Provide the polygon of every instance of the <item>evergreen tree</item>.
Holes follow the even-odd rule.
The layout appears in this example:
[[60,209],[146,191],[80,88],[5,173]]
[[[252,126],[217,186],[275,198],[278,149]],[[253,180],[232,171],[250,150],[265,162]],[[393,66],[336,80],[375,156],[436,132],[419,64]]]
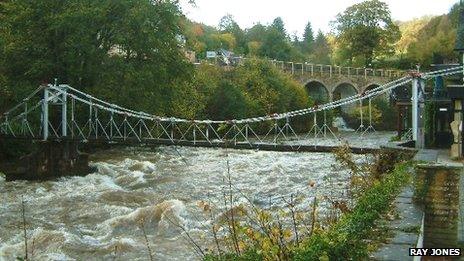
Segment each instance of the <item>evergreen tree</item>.
[[331,63],[330,58],[331,49],[325,36],[321,30],[319,30],[314,44],[314,51],[312,57],[312,62],[317,63],[325,64],[329,64]]
[[264,38],[262,41],[262,44],[258,53],[262,56],[279,60],[288,61],[292,59],[292,46],[288,38],[283,20],[279,17],[274,19],[273,23],[267,27]]
[[278,17],[274,19],[272,24],[271,25],[271,29],[275,29],[275,31],[279,33],[283,38],[287,38],[287,33],[285,27],[285,25],[281,17]]
[[302,49],[303,52],[307,54],[311,54],[313,52],[314,42],[314,35],[311,23],[309,22],[308,22],[305,28],[303,36]]

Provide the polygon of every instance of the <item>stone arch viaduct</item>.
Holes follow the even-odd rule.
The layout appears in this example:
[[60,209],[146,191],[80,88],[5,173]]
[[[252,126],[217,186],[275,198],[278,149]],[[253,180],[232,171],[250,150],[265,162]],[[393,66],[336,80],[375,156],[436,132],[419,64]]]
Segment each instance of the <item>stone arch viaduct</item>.
[[320,103],[333,101],[355,95],[377,87],[402,77],[406,73],[405,71],[364,68],[359,68],[312,64],[306,63],[288,63],[273,61],[276,67],[292,75],[294,79],[303,85],[306,89],[308,93],[316,102]]
[[332,101],[352,96],[380,86],[394,80],[394,78],[387,77],[371,76],[366,77],[353,75],[349,76],[341,75],[336,75],[330,76],[326,75],[322,75],[313,76],[308,75],[304,76],[295,77],[297,81],[301,83],[306,89],[309,95],[318,101]]

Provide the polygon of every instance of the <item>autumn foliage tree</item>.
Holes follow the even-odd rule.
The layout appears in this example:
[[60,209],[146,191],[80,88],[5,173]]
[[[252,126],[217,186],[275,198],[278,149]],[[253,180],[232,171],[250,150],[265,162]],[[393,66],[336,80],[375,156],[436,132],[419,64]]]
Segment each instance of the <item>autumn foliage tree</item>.
[[407,50],[410,58],[417,63],[421,64],[423,67],[427,67],[433,63],[440,63],[453,61],[456,57],[456,53],[454,49],[456,38],[456,27],[452,22],[450,15],[442,15],[431,19],[431,20],[418,31],[417,36],[417,40],[409,45]]

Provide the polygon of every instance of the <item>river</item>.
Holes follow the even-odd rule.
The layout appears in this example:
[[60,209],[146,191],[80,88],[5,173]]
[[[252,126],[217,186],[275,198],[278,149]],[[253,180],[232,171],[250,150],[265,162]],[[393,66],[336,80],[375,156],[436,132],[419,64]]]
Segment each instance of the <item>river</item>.
[[[113,149],[99,152],[91,157],[92,163],[99,171],[84,177],[68,177],[46,182],[15,181],[6,183],[0,179],[0,260],[13,260],[24,255],[24,241],[21,215],[23,199],[26,219],[29,255],[35,260],[128,260],[149,260],[145,238],[140,228],[142,223],[155,260],[196,260],[200,258],[192,248],[181,229],[172,223],[179,224],[202,244],[208,237],[206,227],[209,223],[201,218],[200,201],[210,201],[221,210],[223,195],[223,187],[227,185],[226,179],[228,165],[233,186],[237,194],[244,194],[258,206],[264,208],[278,208],[284,205],[281,196],[294,193],[305,197],[298,207],[307,209],[316,194],[336,193],[338,197],[343,197],[349,171],[334,168],[335,161],[331,154],[317,153],[290,153],[221,149],[160,147],[155,149],[139,148]],[[379,133],[375,135],[366,135],[361,142],[355,140],[355,145],[377,146],[387,141],[392,133]],[[360,155],[355,158],[360,162],[366,160],[366,156]],[[237,202],[246,201],[243,197],[237,196]],[[353,138],[353,134],[346,135]]]

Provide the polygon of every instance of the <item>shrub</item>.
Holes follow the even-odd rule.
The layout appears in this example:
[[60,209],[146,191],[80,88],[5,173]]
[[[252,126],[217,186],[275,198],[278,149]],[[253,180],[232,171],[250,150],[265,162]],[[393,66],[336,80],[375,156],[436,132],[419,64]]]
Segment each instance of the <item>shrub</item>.
[[[342,167],[350,169],[353,176],[359,177],[363,176],[364,180],[371,179],[367,182],[362,184],[354,184],[361,193],[355,195],[357,202],[352,208],[340,202],[332,202],[333,207],[338,209],[343,215],[337,220],[325,220],[325,224],[318,220],[316,214],[317,200],[313,202],[313,208],[302,213],[293,209],[294,203],[292,198],[288,204],[289,211],[266,211],[253,206],[248,210],[241,205],[237,207],[229,207],[225,215],[226,220],[218,224],[216,231],[223,227],[228,233],[222,241],[232,253],[223,254],[219,253],[208,255],[204,260],[357,260],[368,259],[368,246],[366,242],[377,221],[390,207],[391,203],[401,190],[410,181],[409,171],[411,167],[410,163],[401,161],[407,158],[389,151],[374,156],[374,163],[359,167],[355,164],[347,147],[342,147],[335,153],[338,162],[342,163]],[[290,215],[293,221],[304,225],[302,230],[298,230],[298,225],[291,226],[282,224],[282,220]],[[225,199],[226,205],[233,206],[232,190],[229,190],[231,200]],[[309,220],[312,225],[308,226],[305,220]],[[229,178],[229,188],[233,187]],[[383,167],[379,167],[379,164],[387,164]],[[210,205],[206,209],[211,213]],[[221,248],[217,242],[217,249]],[[401,162],[392,167],[397,162]]]
[[[283,73],[266,60],[254,59],[248,59],[243,64],[233,69],[213,69],[208,65],[202,65],[198,67],[194,77],[196,80],[191,88],[195,90],[204,90],[203,95],[207,102],[204,108],[204,113],[199,113],[207,118],[218,120],[227,120],[270,115],[276,113],[280,113],[309,107],[313,104],[304,87],[291,78],[291,76]],[[300,131],[310,128],[309,119],[308,117],[291,122],[296,131]],[[260,124],[256,131],[259,133],[266,133],[269,129],[270,125],[266,124]],[[197,96],[190,93],[191,99]],[[185,95],[186,99],[190,99],[188,95]],[[199,109],[201,102],[199,106],[194,106]]]
[[[379,98],[372,100],[372,119],[373,125],[376,130],[382,130],[389,131],[396,130],[397,124],[397,110],[394,106],[389,104],[389,102],[382,98]],[[342,111],[342,115],[350,128],[357,129],[360,125],[360,109],[359,107],[347,113]],[[364,120],[364,126],[367,127],[369,123],[369,108],[367,104],[364,104],[363,108],[362,108]]]
[[222,81],[209,101],[207,107],[207,113],[211,119],[218,120],[230,120],[238,118],[242,118],[246,117],[248,105],[244,94],[237,85],[230,81]]
[[382,180],[377,182],[359,198],[355,207],[352,212],[346,215],[333,227],[329,230],[320,232],[315,238],[310,238],[304,242],[304,246],[295,252],[295,260],[318,260],[322,257],[327,257],[331,260],[358,260],[367,258],[367,245],[364,240],[374,225],[375,221],[379,218],[381,214],[388,210],[391,202],[399,193],[403,186],[409,182],[410,178],[408,172],[411,166],[409,163],[399,163],[390,174],[385,176]]

